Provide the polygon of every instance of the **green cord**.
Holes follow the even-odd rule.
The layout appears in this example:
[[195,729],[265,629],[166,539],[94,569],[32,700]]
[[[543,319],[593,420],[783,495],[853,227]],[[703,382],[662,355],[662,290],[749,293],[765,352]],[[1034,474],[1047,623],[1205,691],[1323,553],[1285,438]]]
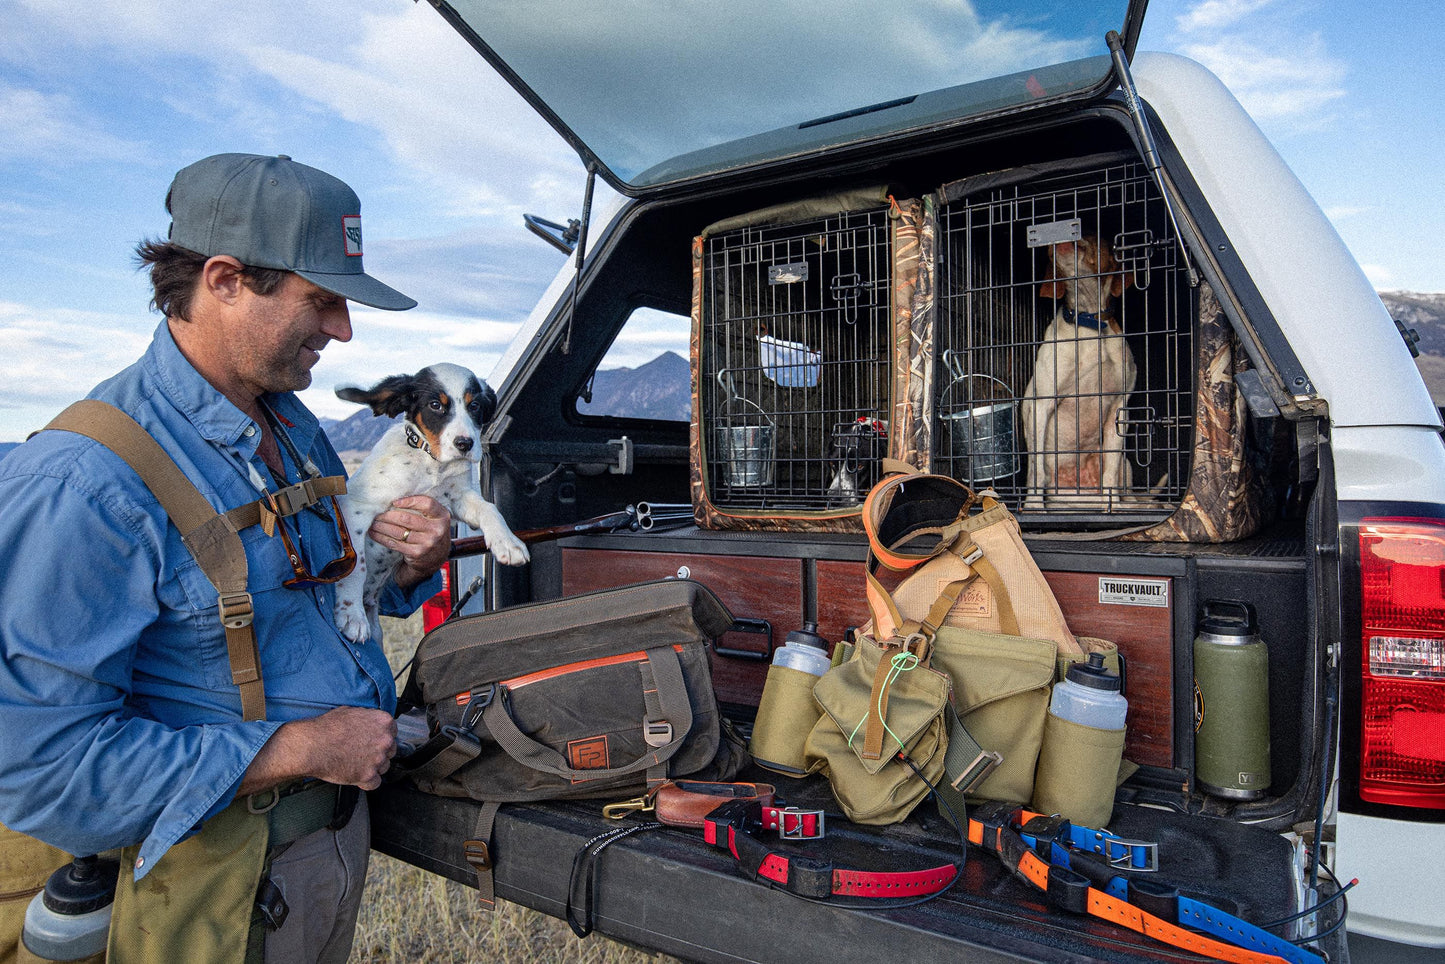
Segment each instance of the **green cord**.
[[[919,657],[910,651],[903,651],[890,658],[891,669],[879,693],[877,710],[885,732],[895,740],[901,751],[906,751],[904,744],[888,726],[882,708],[883,697],[896,679],[904,672],[911,671],[919,665]],[[865,714],[848,737],[847,743],[851,749],[855,737],[868,718],[869,714]]]

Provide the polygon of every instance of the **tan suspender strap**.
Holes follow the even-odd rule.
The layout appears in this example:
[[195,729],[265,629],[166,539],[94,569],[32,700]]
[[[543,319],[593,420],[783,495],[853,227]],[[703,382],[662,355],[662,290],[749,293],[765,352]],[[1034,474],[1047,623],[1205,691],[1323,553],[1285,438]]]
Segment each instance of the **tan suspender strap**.
[[216,511],[152,436],[129,416],[109,404],[96,400],[82,400],[65,409],[46,428],[73,432],[93,439],[121,457],[151,490],[177,528],[197,564],[218,592],[218,608],[225,631],[233,680],[240,689],[243,717],[246,721],[265,719],[264,687],[254,626],[252,598],[246,588],[248,571],[246,555],[234,521]]

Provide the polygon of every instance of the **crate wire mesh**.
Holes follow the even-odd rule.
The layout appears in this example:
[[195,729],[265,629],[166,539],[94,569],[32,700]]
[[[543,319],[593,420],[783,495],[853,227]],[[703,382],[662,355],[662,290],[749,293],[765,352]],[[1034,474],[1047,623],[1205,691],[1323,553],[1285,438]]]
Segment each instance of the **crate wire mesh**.
[[1157,189],[1141,164],[1119,163],[1010,183],[1000,177],[944,195],[939,221],[934,469],[978,488],[993,488],[1014,510],[1095,525],[1103,513],[1115,524],[1163,517],[1182,498],[1188,479],[1193,427],[1192,293],[1183,277],[1181,252]]
[[879,461],[885,453],[888,429],[891,267],[888,208],[877,208],[789,224],[743,227],[705,238],[699,351],[701,412],[707,448],[705,471],[711,500],[716,506],[775,512],[822,510],[857,505],[877,478]]

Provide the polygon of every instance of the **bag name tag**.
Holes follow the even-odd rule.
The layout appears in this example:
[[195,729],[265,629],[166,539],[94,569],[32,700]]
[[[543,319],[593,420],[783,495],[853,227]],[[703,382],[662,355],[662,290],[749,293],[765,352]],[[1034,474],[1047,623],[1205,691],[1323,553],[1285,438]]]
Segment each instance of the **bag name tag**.
[[[987,585],[980,579],[968,585],[958,600],[949,611],[951,615],[989,618],[993,616],[993,604],[992,595]],[[938,592],[942,593],[952,580],[941,577],[938,583]]]

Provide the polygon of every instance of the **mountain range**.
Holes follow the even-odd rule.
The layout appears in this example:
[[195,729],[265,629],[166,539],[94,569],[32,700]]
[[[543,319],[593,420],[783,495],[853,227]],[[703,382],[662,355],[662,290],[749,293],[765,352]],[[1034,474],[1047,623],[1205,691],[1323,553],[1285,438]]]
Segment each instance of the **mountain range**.
[[[671,350],[638,367],[598,370],[593,381],[591,403],[578,403],[581,414],[687,421],[691,410],[689,362]],[[1436,405],[1445,407],[1445,293],[1379,292],[1392,317],[1407,331],[1413,331],[1419,356],[1416,360]],[[363,408],[344,420],[320,419],[335,447],[350,464],[360,460],[395,420],[376,416]],[[1,458],[19,443],[0,443]]]

